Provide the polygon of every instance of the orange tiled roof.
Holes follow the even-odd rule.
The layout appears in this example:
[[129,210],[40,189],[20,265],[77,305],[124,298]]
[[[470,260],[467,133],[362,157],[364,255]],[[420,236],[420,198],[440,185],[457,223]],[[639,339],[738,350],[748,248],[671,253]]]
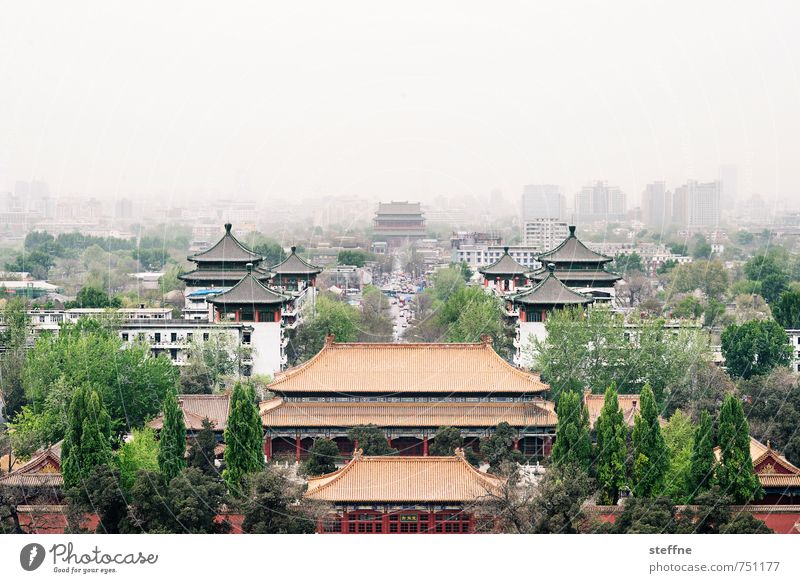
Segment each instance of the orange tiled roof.
[[63,485],[63,480],[60,470],[61,442],[36,453],[28,462],[12,472],[0,478],[0,486],[23,487],[59,487]]
[[[222,431],[226,428],[229,409],[229,395],[204,395],[184,394],[178,396],[180,406],[183,411],[185,425],[188,430],[198,431],[202,429],[202,422],[207,417],[214,425],[214,431]],[[149,426],[155,429],[161,429],[163,425],[163,415],[150,421]]]
[[287,402],[279,397],[260,403],[262,424],[267,427],[348,427],[367,424],[372,424],[382,427],[492,427],[504,421],[515,427],[539,426],[544,427],[557,425],[553,402],[541,400],[518,402],[398,402]]
[[424,457],[398,456],[362,456],[360,450],[345,467],[332,473],[309,480],[306,498],[334,502],[474,502],[492,493],[497,493],[503,483],[500,479],[477,470],[466,461],[461,450],[454,456],[428,456]]
[[495,353],[489,342],[473,343],[336,343],[329,339],[321,351],[306,363],[278,375],[268,388],[276,393],[310,392],[369,393],[476,393],[485,394],[502,392],[519,394],[542,392],[549,388],[537,375],[515,368]]
[[[641,406],[640,401],[640,395],[634,394],[618,394],[618,400],[620,408],[623,413],[624,420],[628,427],[633,427],[635,417],[640,411]],[[588,410],[590,427],[594,427],[603,407],[605,398],[604,394],[592,394],[588,392],[584,394],[584,401]]]
[[[792,464],[782,455],[773,449],[769,443],[765,445],[751,436],[750,439],[750,452],[754,468],[758,466],[768,458],[770,458],[777,464],[790,473],[773,473],[768,470],[766,471],[757,472],[762,487],[800,487],[800,469]],[[721,459],[721,450],[718,445],[714,450],[715,455],[718,461]]]

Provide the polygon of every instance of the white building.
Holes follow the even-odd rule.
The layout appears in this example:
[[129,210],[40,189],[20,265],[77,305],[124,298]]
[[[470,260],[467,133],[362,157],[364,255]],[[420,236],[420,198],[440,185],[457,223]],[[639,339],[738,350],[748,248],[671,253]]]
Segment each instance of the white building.
[[556,219],[548,218],[535,218],[526,220],[523,224],[524,246],[532,248],[541,251],[545,251],[554,248],[566,238],[568,234],[568,227],[567,223]]
[[[505,247],[501,245],[486,245],[478,244],[472,245],[464,244],[457,248],[452,249],[452,261],[456,263],[465,262],[472,270],[489,265],[499,260],[504,254]],[[524,266],[533,269],[538,269],[541,265],[535,258],[543,250],[532,247],[531,246],[508,246],[508,254],[515,260]]]

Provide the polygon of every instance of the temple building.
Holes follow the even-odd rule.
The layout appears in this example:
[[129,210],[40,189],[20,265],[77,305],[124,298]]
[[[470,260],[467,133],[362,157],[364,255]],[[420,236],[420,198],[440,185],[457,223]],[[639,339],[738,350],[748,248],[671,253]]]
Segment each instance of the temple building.
[[516,349],[514,361],[516,365],[529,367],[533,365],[532,339],[543,341],[547,335],[545,324],[549,314],[560,309],[579,306],[585,308],[595,301],[592,297],[572,290],[555,276],[555,265],[551,263],[547,267],[547,273],[544,278],[530,288],[515,294],[511,294],[506,297],[506,313],[516,319],[514,345]]
[[373,236],[374,240],[387,242],[390,247],[396,247],[405,243],[425,238],[426,234],[425,221],[420,203],[411,203],[406,201],[398,202],[394,201],[390,203],[380,203],[376,214],[373,220]]
[[518,288],[530,285],[530,281],[528,277],[530,269],[521,264],[510,255],[508,247],[504,247],[503,255],[498,260],[491,264],[478,269],[479,273],[483,275],[483,287],[501,294],[511,292],[515,292]]
[[550,271],[547,266],[551,263],[555,265],[554,273],[556,277],[568,287],[585,295],[591,296],[595,301],[611,301],[615,296],[614,284],[622,277],[606,270],[605,265],[614,259],[593,251],[578,239],[575,234],[576,226],[569,226],[569,235],[559,246],[536,257],[544,266],[530,275],[531,280],[536,283],[540,282],[549,277]]
[[299,256],[296,251],[296,247],[292,245],[290,255],[283,261],[269,268],[271,287],[292,298],[283,308],[283,329],[294,329],[302,319],[303,311],[309,306],[313,307],[316,300],[316,278],[322,272],[322,268],[311,264]]
[[[782,455],[773,449],[769,440],[766,445],[751,436],[750,441],[750,453],[753,463],[754,470],[766,495],[762,500],[753,501],[752,504],[759,505],[800,505],[800,469],[792,464]],[[714,451],[718,461],[721,459],[721,449],[717,446]]]
[[353,426],[374,424],[382,429],[401,456],[427,456],[430,441],[440,426],[459,427],[467,445],[478,451],[481,439],[490,435],[498,423],[506,421],[520,433],[515,446],[530,459],[541,459],[549,455],[557,421],[553,403],[542,398],[548,388],[537,375],[514,367],[497,355],[490,342],[425,344],[337,343],[329,337],[321,351],[307,362],[277,375],[267,388],[277,396],[261,403],[261,416],[265,431],[265,455],[269,458],[300,460],[305,458],[315,439],[321,437],[332,439],[338,446],[343,457],[349,458],[358,447],[346,435]]
[[282,308],[291,302],[292,298],[268,287],[259,280],[259,274],[255,271],[252,263],[247,263],[245,276],[231,288],[211,296],[208,301],[214,308],[214,322],[244,322],[252,327],[252,334],[247,343],[254,354],[248,355],[252,363],[252,370],[245,372],[246,376],[253,374],[265,374],[272,375],[281,370],[286,361],[283,349],[282,316]]
[[368,533],[395,534],[426,533],[471,533],[476,531],[476,514],[482,501],[498,496],[503,482],[498,478],[479,471],[467,462],[463,450],[457,450],[454,456],[403,457],[395,456],[363,456],[359,449],[348,464],[333,473],[310,479],[304,497],[310,500],[324,501],[333,505],[335,513],[318,525],[318,532],[351,534]]
[[0,478],[0,489],[24,506],[34,506],[60,504],[64,500],[63,485],[63,479],[61,473],[61,441],[47,448],[34,453],[29,461]]

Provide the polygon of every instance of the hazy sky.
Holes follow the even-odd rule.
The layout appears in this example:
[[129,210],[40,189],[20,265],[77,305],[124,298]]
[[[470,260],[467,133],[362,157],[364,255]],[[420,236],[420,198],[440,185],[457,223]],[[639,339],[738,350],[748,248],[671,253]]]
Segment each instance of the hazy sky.
[[190,193],[248,193],[254,198],[278,200],[329,194],[420,200],[463,194],[483,195],[495,187],[516,200],[526,182],[562,184],[569,197],[588,180],[605,179],[622,187],[635,205],[645,182],[665,178],[671,187],[689,177],[716,180],[720,163],[738,164],[740,191],[787,198],[800,196],[800,33],[800,2],[647,2],[637,1],[559,2],[327,2],[238,3],[232,2],[0,2],[0,191],[17,179],[44,178],[55,194],[77,193],[111,197],[161,193],[163,201]]

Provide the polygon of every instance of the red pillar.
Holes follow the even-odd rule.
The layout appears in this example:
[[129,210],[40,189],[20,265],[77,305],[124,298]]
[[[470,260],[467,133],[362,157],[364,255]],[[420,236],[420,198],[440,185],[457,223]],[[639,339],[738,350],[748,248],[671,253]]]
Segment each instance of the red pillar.
[[347,512],[343,510],[341,517],[341,533],[346,535],[349,531],[348,530],[348,519],[349,517]]
[[513,447],[514,451],[519,451],[519,439],[514,439],[513,442]]
[[392,446],[392,438],[388,437],[387,438],[387,442],[389,447],[391,448]]
[[355,453],[358,449],[358,440],[356,439],[354,440],[353,441],[353,458],[355,455]]
[[424,437],[423,440],[423,456],[428,456],[429,454],[429,442],[428,437]]
[[275,311],[274,320],[276,322],[280,322],[281,318],[281,311],[282,310],[278,309]]
[[267,435],[264,442],[264,453],[268,462],[272,459],[272,437],[269,435]]
[[300,463],[301,451],[301,438],[299,434],[297,434],[295,440],[295,445],[296,461]]
[[384,512],[381,517],[382,531],[382,533],[387,534],[390,532],[390,525],[389,514],[386,512]]

